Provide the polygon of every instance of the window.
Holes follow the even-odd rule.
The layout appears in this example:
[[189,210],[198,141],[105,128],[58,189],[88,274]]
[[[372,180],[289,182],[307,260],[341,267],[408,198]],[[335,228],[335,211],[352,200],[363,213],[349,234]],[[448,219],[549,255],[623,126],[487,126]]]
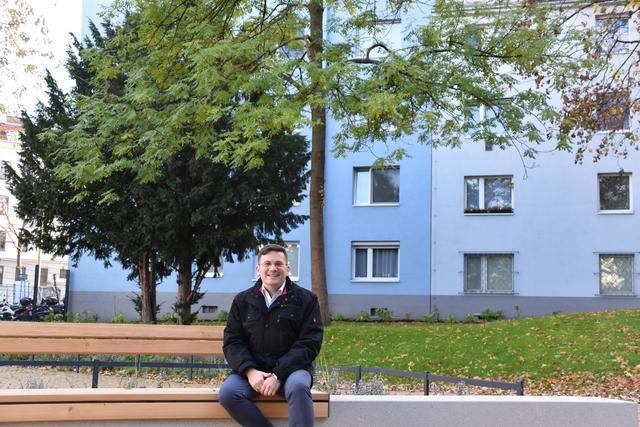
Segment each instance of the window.
[[384,169],[358,168],[354,169],[354,184],[353,205],[359,205],[382,204],[399,204],[399,194],[400,176],[399,167],[392,167]]
[[464,293],[513,293],[513,254],[464,254]]
[[290,267],[290,276],[291,280],[295,281],[299,280],[300,274],[299,268],[300,264],[300,246],[299,242],[286,242],[285,246],[287,249],[287,254],[288,260]]
[[45,286],[48,282],[48,268],[41,268],[40,271],[40,279],[39,286]]
[[[471,106],[471,111],[473,123],[477,125],[485,125],[487,130],[497,135],[501,135],[505,134],[505,130],[500,118],[501,113],[505,104],[509,102],[508,100],[502,100],[497,104],[492,106],[484,105]],[[493,144],[489,141],[485,141],[485,151],[493,151]]]
[[17,142],[18,140],[18,132],[14,131],[7,131],[6,134],[6,140],[10,142]]
[[217,267],[211,266],[204,276],[206,278],[219,278],[223,277],[224,272],[223,269],[223,265],[224,265],[222,256],[220,256],[219,261],[219,266]]
[[9,210],[9,197],[7,196],[0,196],[0,214],[8,214]]
[[357,281],[397,281],[399,278],[399,242],[352,242],[352,280]]
[[4,231],[0,231],[0,251],[5,251],[6,243],[6,232]]
[[513,213],[513,185],[512,176],[488,176],[486,177],[465,177],[465,207],[464,212],[469,214],[478,213]]
[[629,129],[630,125],[630,121],[629,94],[621,92],[606,92],[597,95],[596,122],[596,130],[600,131],[625,130]]
[[611,173],[609,174],[598,174],[599,198],[599,210],[602,212],[629,212],[631,209],[631,203],[630,180],[631,174],[627,173]]
[[599,254],[599,272],[600,294],[605,295],[629,295],[633,294],[634,262],[634,254]]
[[602,15],[600,16],[596,16],[596,30],[597,28],[600,44],[598,49],[605,54],[612,53],[628,52],[627,42],[629,41],[629,15]]
[[7,167],[10,166],[10,162],[6,161],[0,161],[0,180],[6,180],[7,178]]

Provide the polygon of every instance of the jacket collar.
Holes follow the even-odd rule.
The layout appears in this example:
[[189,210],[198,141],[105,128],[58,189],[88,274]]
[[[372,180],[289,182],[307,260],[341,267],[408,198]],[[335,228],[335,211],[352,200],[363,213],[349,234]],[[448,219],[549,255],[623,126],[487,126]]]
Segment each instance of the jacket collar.
[[[255,306],[260,308],[264,312],[268,311],[264,297],[261,290],[263,285],[261,280],[262,279],[258,278],[255,283],[249,294],[248,302]],[[294,289],[294,284],[287,275],[285,282],[285,286],[283,290],[283,295],[290,294]],[[274,301],[270,308],[275,307],[282,303],[282,296]]]

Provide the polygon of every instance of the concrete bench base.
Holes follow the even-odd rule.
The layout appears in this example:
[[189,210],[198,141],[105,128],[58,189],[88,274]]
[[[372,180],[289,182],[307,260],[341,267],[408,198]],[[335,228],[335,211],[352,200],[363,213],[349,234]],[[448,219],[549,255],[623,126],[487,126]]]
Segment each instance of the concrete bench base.
[[[638,427],[638,404],[610,399],[587,397],[500,396],[344,396],[336,395],[331,397],[329,418],[315,421],[317,426],[354,427],[424,426],[435,427],[572,427],[601,427],[605,426],[628,427]],[[238,426],[232,422],[224,420],[173,420],[169,421],[125,421],[72,423],[68,422],[46,423],[49,427],[78,426],[101,427],[183,427]],[[43,427],[44,423],[21,423],[19,427]],[[286,420],[275,420],[275,426],[287,426]]]

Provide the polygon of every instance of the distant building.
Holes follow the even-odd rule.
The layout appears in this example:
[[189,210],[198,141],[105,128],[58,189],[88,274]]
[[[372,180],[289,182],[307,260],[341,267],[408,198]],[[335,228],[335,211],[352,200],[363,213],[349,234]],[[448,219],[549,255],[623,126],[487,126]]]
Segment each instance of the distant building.
[[10,193],[6,183],[6,170],[8,165],[18,170],[20,143],[21,120],[17,117],[0,115],[0,298],[5,298],[12,302],[16,302],[23,296],[32,296],[35,279],[35,266],[39,264],[40,270],[38,275],[39,289],[39,297],[48,296],[64,297],[65,283],[68,272],[68,257],[54,257],[35,248],[26,251],[18,242],[18,234],[23,224],[13,211],[17,201]]

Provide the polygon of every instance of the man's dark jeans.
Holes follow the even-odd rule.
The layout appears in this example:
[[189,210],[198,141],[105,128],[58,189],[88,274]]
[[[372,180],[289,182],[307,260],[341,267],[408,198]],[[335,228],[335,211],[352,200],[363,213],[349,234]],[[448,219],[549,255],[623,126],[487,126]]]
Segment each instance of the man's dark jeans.
[[[272,426],[271,422],[263,416],[252,400],[258,393],[251,387],[246,378],[236,374],[231,374],[225,381],[219,391],[219,399],[221,404],[233,418],[244,427],[265,427]],[[283,387],[278,390],[278,394],[283,395],[288,403],[288,413],[289,427],[309,427],[314,425],[313,403],[310,392],[311,376],[307,370],[297,370],[290,375]]]

